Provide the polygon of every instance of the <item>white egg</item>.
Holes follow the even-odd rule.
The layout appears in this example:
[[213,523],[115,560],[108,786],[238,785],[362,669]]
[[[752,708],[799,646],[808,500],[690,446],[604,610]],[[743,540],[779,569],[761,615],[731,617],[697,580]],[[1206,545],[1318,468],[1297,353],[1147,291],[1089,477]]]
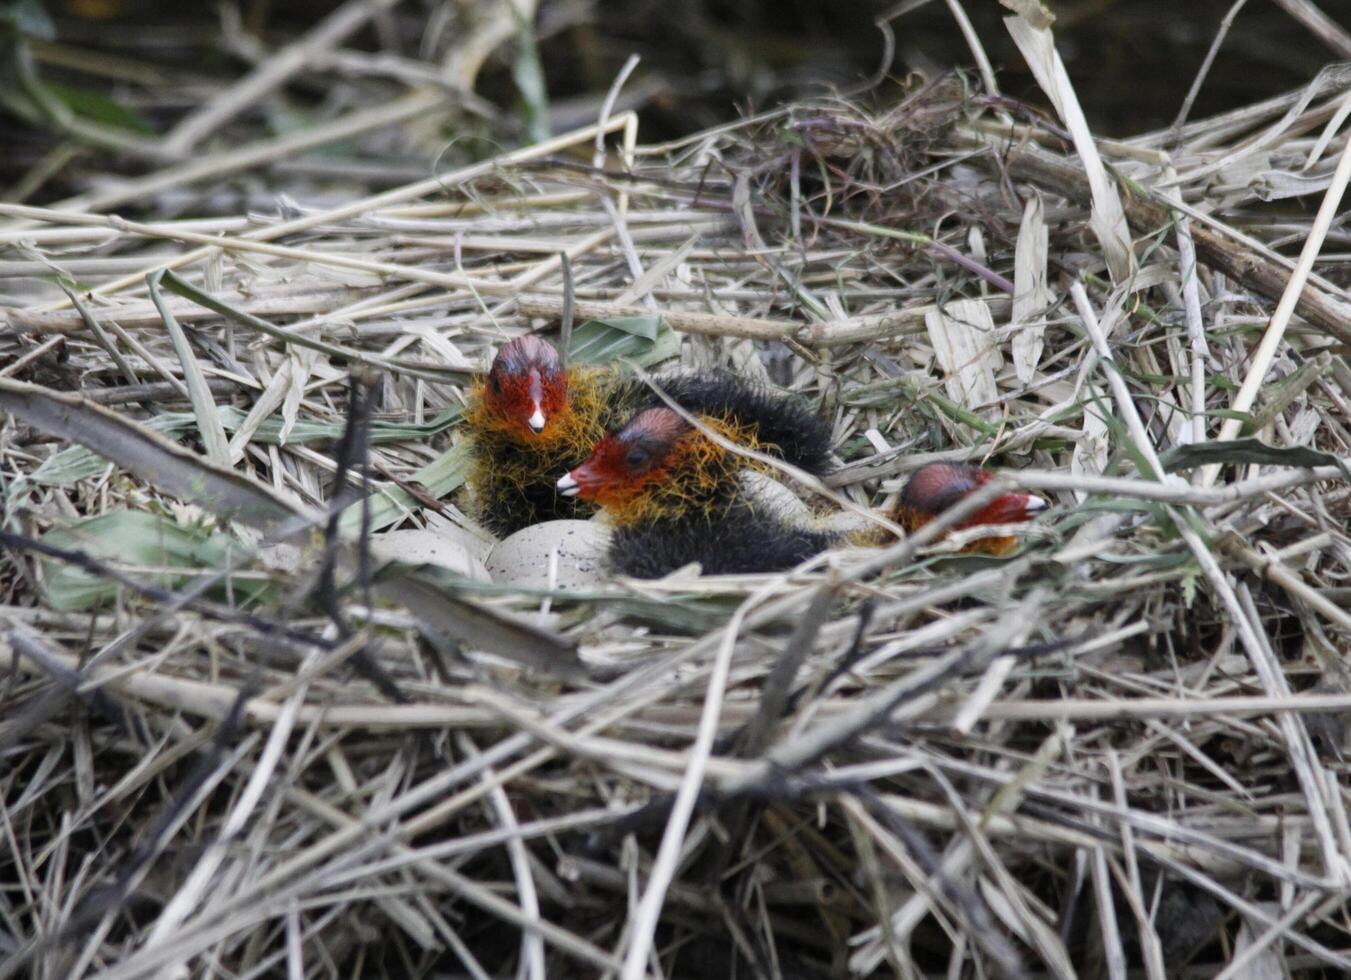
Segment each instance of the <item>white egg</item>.
[[752,470],[740,470],[737,476],[745,493],[754,504],[770,509],[781,518],[791,523],[804,524],[810,523],[812,519],[811,509],[792,490],[769,475]]
[[449,527],[434,529],[409,529],[392,531],[371,535],[370,542],[372,556],[381,561],[399,561],[411,564],[424,564],[437,566],[478,581],[491,581],[482,559],[477,553],[477,540],[466,533]]
[[[599,522],[582,520],[557,520],[530,526],[514,533],[494,546],[486,560],[487,571],[494,583],[533,588],[551,588],[562,591],[578,591],[588,589],[606,580],[605,556],[609,541],[609,530]],[[556,552],[556,578],[551,578],[551,566]]]

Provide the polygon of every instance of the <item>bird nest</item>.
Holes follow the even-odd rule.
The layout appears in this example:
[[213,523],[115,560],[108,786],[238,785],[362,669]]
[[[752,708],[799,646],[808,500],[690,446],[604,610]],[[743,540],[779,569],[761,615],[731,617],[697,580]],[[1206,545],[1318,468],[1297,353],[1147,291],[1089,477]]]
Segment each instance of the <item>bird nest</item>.
[[[641,114],[604,108],[594,125],[339,202],[193,219],[106,213],[249,163],[204,159],[42,209],[1,205],[0,247],[44,272],[9,297],[0,386],[5,520],[0,613],[0,977],[201,975],[598,976],[1147,975],[1258,975],[1280,966],[1328,977],[1350,971],[1351,840],[1341,750],[1351,695],[1351,538],[1347,538],[1351,315],[1337,202],[1347,182],[1345,69],[1267,103],[1126,140],[1093,139],[1045,30],[1019,19],[1010,28],[1054,111],[1003,98],[981,75],[912,81],[898,94],[801,102],[662,145],[643,145]],[[782,478],[814,506],[889,513],[906,474],[931,459],[984,462],[1015,486],[1053,501],[1008,559],[963,553],[962,511],[878,548],[840,547],[783,574],[598,581],[579,591],[467,576],[462,559],[484,541],[463,512],[465,394],[503,339],[542,330],[593,363],[728,368],[808,398],[834,427],[838,464],[823,481]]]

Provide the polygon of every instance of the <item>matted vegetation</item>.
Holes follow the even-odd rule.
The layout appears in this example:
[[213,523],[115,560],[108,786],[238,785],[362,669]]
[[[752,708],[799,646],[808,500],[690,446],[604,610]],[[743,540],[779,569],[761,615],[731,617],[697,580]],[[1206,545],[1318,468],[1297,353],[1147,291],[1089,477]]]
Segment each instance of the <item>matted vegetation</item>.
[[[16,976],[1101,976],[1342,976],[1351,970],[1351,844],[1342,753],[1351,693],[1351,540],[1346,189],[1350,70],[1336,66],[1280,98],[1128,140],[1095,140],[1034,9],[1007,24],[1052,109],[1002,96],[988,68],[801,102],[662,144],[644,144],[641,112],[619,109],[627,70],[587,127],[475,159],[454,147],[429,175],[396,182],[352,166],[341,179],[371,183],[343,200],[192,218],[181,201],[299,148],[395,125],[414,146],[441,139],[426,117],[468,94],[487,54],[519,31],[521,11],[490,5],[439,65],[342,55],[343,24],[316,27],[306,53],[338,71],[429,87],[343,111],[298,133],[175,162],[300,69],[280,55],[185,118],[148,175],[42,208],[0,204],[0,260],[34,266],[0,313],[0,477],[5,485],[0,646],[0,978]],[[462,513],[464,392],[505,337],[563,329],[578,357],[639,367],[724,366],[801,393],[833,422],[839,465],[822,483],[782,477],[817,508],[887,513],[906,474],[929,459],[984,461],[1004,479],[922,533],[875,548],[836,549],[784,575],[603,581],[578,592],[459,574],[485,541]],[[964,555],[942,531],[1005,485],[1039,491],[1054,502],[1008,560]],[[421,567],[388,531],[434,530],[460,563]],[[528,98],[534,62],[526,45],[516,64]]]

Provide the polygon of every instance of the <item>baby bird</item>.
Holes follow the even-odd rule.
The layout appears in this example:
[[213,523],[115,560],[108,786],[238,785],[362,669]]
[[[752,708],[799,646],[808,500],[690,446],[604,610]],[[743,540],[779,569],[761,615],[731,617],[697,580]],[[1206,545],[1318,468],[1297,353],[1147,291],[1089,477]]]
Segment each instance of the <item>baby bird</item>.
[[555,348],[541,338],[529,335],[513,339],[500,349],[485,379],[471,391],[465,417],[471,433],[469,487],[472,512],[480,525],[502,538],[524,527],[547,520],[588,517],[593,510],[588,504],[558,496],[551,479],[561,465],[582,459],[605,434],[610,415],[600,372],[574,369],[566,372]]
[[[798,527],[746,492],[739,475],[748,461],[718,444],[668,407],[644,409],[618,431],[602,440],[588,458],[557,481],[559,494],[601,505],[614,526],[607,559],[613,571],[640,578],[656,578],[696,561],[706,574],[753,573],[788,569],[842,539],[839,534]],[[730,416],[703,415],[700,421],[735,443],[757,449],[765,448],[755,427]]]
[[[589,517],[597,506],[589,499],[559,494],[554,486],[557,472],[578,466],[602,438],[639,410],[663,403],[649,385],[616,369],[564,365],[556,349],[545,340],[529,334],[509,341],[498,353],[486,378],[471,391],[465,417],[472,437],[469,483],[472,513],[481,525],[501,538],[524,527],[547,520]],[[828,469],[830,454],[830,429],[802,402],[723,373],[666,375],[655,380],[664,391],[690,412],[730,418],[747,427],[766,450],[807,471],[819,474]]]
[[[969,464],[932,462],[914,471],[902,491],[893,519],[913,533],[996,476],[993,472]],[[1024,523],[1047,508],[1048,502],[1039,496],[1014,492],[1005,492],[957,525],[955,531],[979,526]],[[982,553],[998,556],[1007,555],[1016,549],[1017,539],[1011,536],[978,538],[961,550],[968,553]]]

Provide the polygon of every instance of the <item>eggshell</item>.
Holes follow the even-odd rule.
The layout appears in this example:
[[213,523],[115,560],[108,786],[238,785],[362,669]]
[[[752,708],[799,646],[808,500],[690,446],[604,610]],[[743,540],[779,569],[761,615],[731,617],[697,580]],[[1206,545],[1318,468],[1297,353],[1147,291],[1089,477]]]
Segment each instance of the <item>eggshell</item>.
[[[821,529],[843,534],[858,534],[863,533],[886,534],[880,525],[857,513],[842,510],[826,514],[817,522],[817,526]],[[886,516],[882,511],[872,511],[879,516]]]
[[410,529],[393,531],[372,535],[370,539],[372,555],[379,560],[434,565],[478,581],[490,581],[483,561],[475,552],[474,540],[468,535],[451,528],[435,529]]
[[738,478],[745,493],[755,504],[769,509],[783,519],[792,523],[807,524],[812,518],[810,508],[786,486],[769,476],[752,470],[743,470],[738,473]]
[[[553,588],[560,591],[577,591],[591,588],[607,579],[604,560],[609,540],[609,530],[598,522],[582,520],[557,520],[534,525],[516,532],[494,546],[486,561],[487,572],[495,583],[532,588]],[[551,557],[557,551],[557,580],[550,582]]]

